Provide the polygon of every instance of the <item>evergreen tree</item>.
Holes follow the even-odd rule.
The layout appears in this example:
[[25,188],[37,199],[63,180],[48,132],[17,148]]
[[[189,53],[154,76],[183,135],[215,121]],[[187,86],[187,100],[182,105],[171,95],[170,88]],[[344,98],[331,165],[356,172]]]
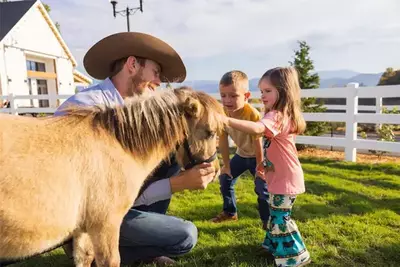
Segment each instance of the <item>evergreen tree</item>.
[[319,77],[317,73],[311,74],[310,72],[314,70],[313,62],[309,55],[310,48],[305,41],[298,41],[300,49],[295,51],[294,62],[288,62],[297,69],[299,76],[300,87],[303,89],[314,89],[319,88],[320,82]]
[[[294,51],[295,53],[294,58],[294,62],[289,62],[291,66],[293,66],[297,69],[299,76],[299,80],[301,89],[314,89],[319,88],[320,83],[320,79],[317,73],[312,73],[314,66],[309,54],[310,46],[304,41],[298,41],[299,45],[299,50]],[[308,113],[321,113],[326,111],[326,107],[323,107],[323,102],[319,101],[315,98],[302,98],[301,103],[302,111]],[[304,135],[312,136],[316,136],[321,135],[327,132],[329,128],[328,122],[307,122],[307,126]],[[305,146],[298,146],[299,150]]]

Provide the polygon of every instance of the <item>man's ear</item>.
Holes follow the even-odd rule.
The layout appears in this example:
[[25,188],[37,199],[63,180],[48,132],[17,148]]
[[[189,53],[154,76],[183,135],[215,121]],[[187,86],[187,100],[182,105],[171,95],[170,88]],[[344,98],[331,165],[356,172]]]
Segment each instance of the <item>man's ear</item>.
[[202,107],[200,102],[192,97],[188,96],[183,104],[183,109],[184,113],[190,117],[195,118],[196,118],[200,117]]
[[137,72],[138,68],[139,66],[140,68],[140,64],[137,61],[136,57],[132,56],[129,56],[126,61],[126,66],[128,69],[130,73]]

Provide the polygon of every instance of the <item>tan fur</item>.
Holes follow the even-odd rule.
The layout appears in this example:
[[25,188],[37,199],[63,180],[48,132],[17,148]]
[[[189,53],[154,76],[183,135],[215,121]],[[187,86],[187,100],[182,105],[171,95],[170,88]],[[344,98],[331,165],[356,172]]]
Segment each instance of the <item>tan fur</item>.
[[[84,262],[95,255],[97,266],[119,266],[120,260],[118,251],[119,229],[123,217],[133,203],[144,180],[186,137],[189,141],[193,155],[199,159],[206,159],[214,153],[216,148],[216,134],[211,134],[221,130],[223,126],[216,118],[215,113],[224,114],[217,101],[206,94],[182,88],[158,93],[150,97],[136,97],[126,101],[126,106],[114,108],[98,107],[68,109],[68,116],[40,119],[0,114],[0,259],[12,259],[25,257],[42,252],[74,237],[77,249],[75,257],[77,266],[91,266]],[[181,147],[177,154],[178,161],[183,165],[188,160]],[[93,256],[91,250],[92,244],[94,249]]]

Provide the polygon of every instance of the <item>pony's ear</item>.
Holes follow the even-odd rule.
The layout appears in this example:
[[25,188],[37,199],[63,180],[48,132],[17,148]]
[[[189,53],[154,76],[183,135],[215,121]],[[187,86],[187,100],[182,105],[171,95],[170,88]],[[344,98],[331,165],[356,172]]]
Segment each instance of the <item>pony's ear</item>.
[[184,113],[190,117],[196,118],[200,117],[201,111],[201,104],[197,99],[193,99],[195,98],[188,96],[183,104],[183,109]]

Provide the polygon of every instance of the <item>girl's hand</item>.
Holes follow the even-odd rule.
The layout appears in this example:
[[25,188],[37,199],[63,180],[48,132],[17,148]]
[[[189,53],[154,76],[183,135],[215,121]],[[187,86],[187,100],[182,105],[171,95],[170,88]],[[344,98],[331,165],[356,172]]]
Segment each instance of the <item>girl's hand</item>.
[[217,121],[221,121],[224,125],[228,125],[228,123],[229,117],[223,114],[216,113],[216,117]]

